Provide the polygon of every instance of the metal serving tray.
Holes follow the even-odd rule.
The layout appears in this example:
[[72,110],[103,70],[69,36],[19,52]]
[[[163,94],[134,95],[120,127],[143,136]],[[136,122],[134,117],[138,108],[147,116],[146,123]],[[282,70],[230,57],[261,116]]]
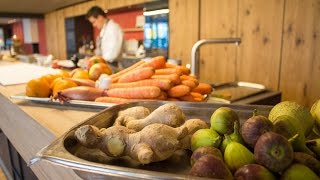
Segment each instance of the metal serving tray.
[[16,94],[18,95],[14,95],[10,96],[11,99],[20,100],[25,100],[39,103],[43,104],[56,105],[60,105],[78,107],[94,108],[98,108],[102,109],[116,105],[117,104],[110,103],[106,103],[90,101],[72,100],[65,102],[63,104],[57,100],[55,100],[48,98],[33,97],[29,97],[24,94]]
[[[143,106],[153,110],[162,105],[168,103],[164,101],[141,101],[112,106],[87,119],[87,120],[73,127],[66,133],[36,154],[35,157],[30,160],[31,165],[40,160],[45,160],[58,165],[73,169],[82,179],[111,179],[109,178],[131,179],[202,179],[198,177],[188,176],[187,173],[190,169],[190,151],[179,151],[173,156],[167,160],[160,162],[152,163],[148,165],[142,165],[127,157],[117,159],[108,157],[99,150],[95,149],[87,149],[79,145],[77,141],[74,137],[75,130],[81,126],[86,125],[94,125],[100,128],[105,127],[110,127],[113,123],[119,111],[130,107],[139,106]],[[259,114],[267,116],[272,106],[233,105],[226,104],[198,103],[175,102],[180,106],[188,119],[195,118],[199,118],[204,120],[209,124],[212,112],[216,109],[222,106],[230,107],[236,111],[240,117],[241,123],[251,116],[254,109],[257,109]]]
[[212,85],[215,90],[212,92],[209,98],[208,102],[218,102],[225,103],[229,104],[242,99],[262,93],[268,90],[266,88],[264,85],[254,83],[246,82],[238,81],[240,82],[232,82],[215,85]]

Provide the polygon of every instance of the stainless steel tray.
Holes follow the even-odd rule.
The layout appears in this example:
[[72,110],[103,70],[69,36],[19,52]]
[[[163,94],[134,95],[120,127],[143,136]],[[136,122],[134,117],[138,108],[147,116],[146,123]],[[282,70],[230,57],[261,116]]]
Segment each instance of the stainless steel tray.
[[49,98],[31,97],[29,97],[24,94],[16,94],[18,95],[14,95],[10,96],[11,99],[20,100],[25,100],[39,103],[43,104],[56,105],[70,106],[77,107],[95,108],[104,109],[115,105],[117,104],[110,103],[106,103],[90,101],[72,100],[63,103],[63,104],[57,100],[53,100]]
[[[142,165],[128,158],[115,159],[106,156],[98,150],[87,149],[79,145],[74,137],[74,133],[76,129],[83,125],[94,125],[100,128],[104,127],[108,127],[112,125],[117,114],[121,110],[135,106],[143,106],[153,110],[168,102],[160,101],[149,101],[145,102],[135,102],[118,105],[113,106],[100,112],[94,116],[75,126],[66,133],[46,147],[41,150],[35,157],[30,160],[30,165],[42,159],[58,165],[73,169],[78,175],[84,179],[111,179],[109,178],[138,179],[201,179],[198,177],[193,177],[186,175],[190,168],[190,151],[185,151],[177,152],[173,157],[168,160],[147,165]],[[219,104],[205,103],[195,103],[177,102],[176,104],[180,106],[188,119],[193,118],[199,118],[204,120],[209,123],[212,112],[223,105]],[[263,115],[267,115],[271,109],[271,106],[234,105],[225,104],[224,106],[230,107],[236,111],[241,119],[241,123],[251,116],[254,109],[257,109],[259,114]]]
[[262,93],[266,91],[267,91],[266,87],[260,84],[238,81],[240,82],[232,82],[215,85],[212,85],[214,89],[209,98],[208,102],[218,102],[225,103],[229,104],[242,99]]

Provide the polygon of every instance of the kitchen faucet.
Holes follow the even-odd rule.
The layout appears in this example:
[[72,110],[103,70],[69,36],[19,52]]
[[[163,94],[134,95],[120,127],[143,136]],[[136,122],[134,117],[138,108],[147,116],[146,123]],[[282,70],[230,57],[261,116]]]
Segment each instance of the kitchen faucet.
[[193,46],[191,52],[191,74],[197,76],[199,75],[198,68],[198,64],[199,64],[196,57],[196,54],[199,47],[205,44],[220,44],[233,43],[237,46],[241,43],[241,39],[239,38],[215,38],[213,39],[203,39],[196,42]]

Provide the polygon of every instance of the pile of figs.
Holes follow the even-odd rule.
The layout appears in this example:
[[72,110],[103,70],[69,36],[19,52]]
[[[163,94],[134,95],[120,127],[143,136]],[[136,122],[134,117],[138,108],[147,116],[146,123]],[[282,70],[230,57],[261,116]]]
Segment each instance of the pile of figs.
[[228,107],[220,107],[213,112],[210,123],[211,123],[210,129],[201,129],[194,133],[191,139],[191,148],[193,152],[191,158],[191,168],[189,175],[193,176],[222,179],[260,180],[285,179],[283,180],[308,179],[315,179],[320,180],[320,138],[319,134],[320,124],[320,100],[315,103],[310,111],[305,107],[293,102],[288,101],[282,102],[273,107],[270,112],[268,117],[259,115],[257,111],[253,111],[253,116],[240,122],[239,116],[235,111]]

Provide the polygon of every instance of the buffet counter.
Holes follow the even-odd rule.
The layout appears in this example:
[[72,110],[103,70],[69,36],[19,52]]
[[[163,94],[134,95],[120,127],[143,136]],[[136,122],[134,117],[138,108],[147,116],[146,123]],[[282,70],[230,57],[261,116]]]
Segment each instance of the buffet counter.
[[[39,150],[48,145],[55,139],[64,133],[72,127],[82,121],[98,112],[100,110],[90,110],[82,108],[73,108],[60,106],[35,104],[30,102],[11,100],[9,96],[25,92],[25,84],[20,85],[6,86],[0,86],[0,128],[5,135],[24,160],[24,161],[28,162],[30,158],[34,156]],[[47,163],[43,161],[30,167],[39,179],[80,179],[72,170]],[[0,66],[2,66],[4,62],[0,62]]]

